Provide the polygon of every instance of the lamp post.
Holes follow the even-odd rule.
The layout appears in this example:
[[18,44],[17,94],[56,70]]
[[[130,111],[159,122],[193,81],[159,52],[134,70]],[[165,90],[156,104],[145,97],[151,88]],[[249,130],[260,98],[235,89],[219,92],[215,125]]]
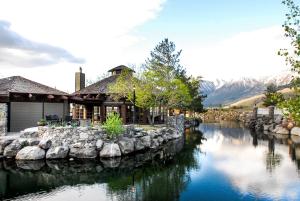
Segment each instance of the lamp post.
[[133,124],[137,123],[136,122],[136,107],[135,109],[136,105],[135,107],[136,98],[135,89],[136,89],[134,85],[133,90]]

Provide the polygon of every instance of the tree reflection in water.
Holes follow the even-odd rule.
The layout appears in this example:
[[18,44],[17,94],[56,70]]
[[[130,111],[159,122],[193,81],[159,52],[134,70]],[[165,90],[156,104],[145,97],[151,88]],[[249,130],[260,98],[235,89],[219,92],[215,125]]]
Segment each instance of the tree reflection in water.
[[57,161],[38,161],[30,162],[0,161],[0,200],[4,199],[15,198],[21,196],[29,197],[35,195],[48,193],[63,186],[72,186],[86,184],[105,184],[107,197],[116,200],[176,200],[191,180],[189,172],[191,170],[200,168],[199,163],[195,155],[197,146],[201,143],[202,137],[202,133],[198,131],[188,132],[185,139],[181,139],[177,142],[169,143],[158,152],[154,153],[143,153],[125,158],[109,160],[75,161],[67,161],[63,160]]

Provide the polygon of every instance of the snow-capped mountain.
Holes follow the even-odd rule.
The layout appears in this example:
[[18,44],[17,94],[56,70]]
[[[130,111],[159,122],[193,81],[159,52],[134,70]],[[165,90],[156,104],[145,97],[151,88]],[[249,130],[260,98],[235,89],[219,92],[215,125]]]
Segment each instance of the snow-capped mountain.
[[292,79],[292,73],[284,73],[274,76],[257,79],[251,78],[243,78],[235,80],[227,81],[222,80],[210,81],[203,81],[201,85],[201,90],[204,95],[208,95],[204,102],[204,106],[215,106],[224,105],[238,101],[238,100],[264,93],[266,88],[269,84],[273,83],[280,87],[281,86],[287,86]]

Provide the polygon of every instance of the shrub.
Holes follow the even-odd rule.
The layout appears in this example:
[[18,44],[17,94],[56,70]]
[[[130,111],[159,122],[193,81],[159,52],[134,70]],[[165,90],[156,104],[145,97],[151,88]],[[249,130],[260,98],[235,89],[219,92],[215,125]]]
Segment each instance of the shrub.
[[41,120],[37,122],[37,125],[40,126],[46,126],[47,124],[46,120],[44,119],[39,119]]
[[298,96],[299,97],[291,98],[280,103],[280,109],[281,107],[284,111],[285,115],[290,117],[298,124],[296,125],[300,125],[300,97]]
[[113,138],[120,135],[123,131],[124,133],[124,129],[122,125],[122,120],[119,115],[120,114],[113,113],[109,113],[107,117],[105,122],[103,123],[103,127],[107,133],[110,138]]

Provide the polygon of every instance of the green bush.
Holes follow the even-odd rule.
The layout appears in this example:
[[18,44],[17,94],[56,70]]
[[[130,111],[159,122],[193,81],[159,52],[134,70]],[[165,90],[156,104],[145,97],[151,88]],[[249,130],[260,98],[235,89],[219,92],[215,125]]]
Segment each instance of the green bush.
[[298,125],[300,125],[300,97],[298,96],[299,97],[294,97],[284,101],[280,103],[280,108],[282,108],[283,109],[286,116],[288,116],[294,120],[297,124]]
[[122,120],[119,115],[120,114],[113,113],[109,113],[107,117],[105,122],[103,123],[103,127],[110,138],[113,138],[120,135],[120,134],[124,132],[123,123],[122,125]]
[[37,125],[40,126],[46,126],[47,124],[46,120],[44,119],[39,119],[41,120],[37,122]]

